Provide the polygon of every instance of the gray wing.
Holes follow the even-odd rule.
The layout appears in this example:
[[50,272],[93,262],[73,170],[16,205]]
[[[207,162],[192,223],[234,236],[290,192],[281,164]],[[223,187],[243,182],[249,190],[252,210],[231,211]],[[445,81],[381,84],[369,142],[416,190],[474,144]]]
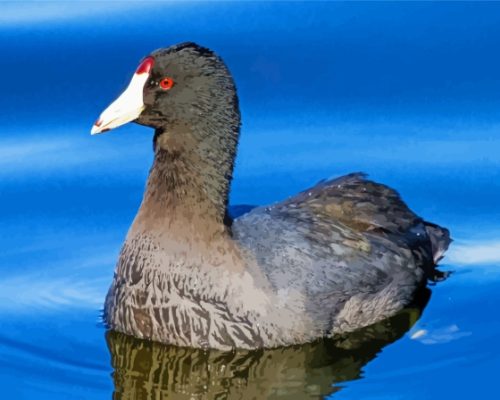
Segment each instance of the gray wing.
[[234,238],[255,258],[274,286],[277,293],[288,293],[292,291],[304,294],[303,306],[298,308],[297,313],[303,312],[324,323],[323,330],[330,332],[345,332],[373,323],[395,313],[411,302],[413,294],[433,273],[436,256],[443,253],[449,242],[448,231],[435,225],[428,224],[410,210],[395,191],[383,185],[367,180],[363,174],[351,174],[340,178],[321,182],[315,186],[284,201],[268,207],[259,207],[235,220],[232,227]]

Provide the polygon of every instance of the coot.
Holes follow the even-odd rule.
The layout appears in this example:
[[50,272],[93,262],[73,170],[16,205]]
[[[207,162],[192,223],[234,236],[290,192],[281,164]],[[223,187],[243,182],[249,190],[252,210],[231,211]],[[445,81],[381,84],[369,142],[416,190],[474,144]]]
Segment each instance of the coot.
[[258,207],[232,221],[228,211],[228,198],[240,128],[240,114],[234,81],[223,61],[212,51],[193,43],[184,43],[155,51],[143,59],[124,93],[105,110],[92,128],[92,134],[104,132],[130,121],[154,128],[154,159],[141,205],[121,250],[113,281],[105,302],[105,319],[111,329],[138,337],[181,346],[218,349],[274,347],[297,344],[356,330],[393,315],[410,303],[414,295],[434,273],[435,265],[450,243],[448,231],[415,215],[392,188],[368,180],[360,173],[324,181],[282,202],[265,207]]

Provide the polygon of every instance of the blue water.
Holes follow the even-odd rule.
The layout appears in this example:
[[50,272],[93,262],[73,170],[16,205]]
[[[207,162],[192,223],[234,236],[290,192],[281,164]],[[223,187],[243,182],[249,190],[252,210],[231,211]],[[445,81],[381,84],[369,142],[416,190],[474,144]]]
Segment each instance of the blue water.
[[[441,268],[453,272],[447,280],[431,287],[432,295],[418,322],[415,310],[378,329],[378,339],[358,348],[341,351],[327,344],[259,355],[256,371],[230,370],[217,384],[246,398],[306,398],[308,392],[340,399],[395,399],[496,398],[496,379],[500,364],[500,321],[498,307],[500,300],[500,68],[500,4],[490,3],[119,3],[1,3],[0,9],[0,238],[0,397],[18,399],[109,399],[114,391],[123,398],[143,398],[132,387],[150,387],[150,395],[182,398],[182,385],[160,384],[147,360],[161,354],[160,365],[180,357],[176,350],[135,343],[119,337],[109,337],[110,353],[99,314],[120,247],[140,201],[152,154],[152,131],[133,124],[97,137],[89,136],[90,126],[103,108],[123,89],[138,61],[152,50],[185,40],[197,41],[222,55],[236,78],[243,115],[243,128],[231,200],[232,204],[262,204],[277,201],[327,177],[360,170],[398,190],[413,209],[426,218],[449,228],[455,240]],[[199,392],[209,383],[191,363],[181,378],[194,385],[201,378]],[[200,365],[216,367],[221,362],[198,354]],[[121,365],[139,350],[143,351],[138,364]]]

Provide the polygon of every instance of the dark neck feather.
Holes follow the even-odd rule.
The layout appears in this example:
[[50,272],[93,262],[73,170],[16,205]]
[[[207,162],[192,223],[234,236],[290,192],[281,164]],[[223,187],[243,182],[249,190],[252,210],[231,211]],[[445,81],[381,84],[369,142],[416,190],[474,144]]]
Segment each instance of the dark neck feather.
[[186,224],[196,219],[200,223],[221,226],[230,223],[227,214],[227,206],[239,133],[239,114],[236,106],[230,118],[217,118],[192,125],[180,123],[156,130],[154,143],[155,153],[154,163],[151,169],[141,210],[148,208],[155,217],[179,223],[186,218]]

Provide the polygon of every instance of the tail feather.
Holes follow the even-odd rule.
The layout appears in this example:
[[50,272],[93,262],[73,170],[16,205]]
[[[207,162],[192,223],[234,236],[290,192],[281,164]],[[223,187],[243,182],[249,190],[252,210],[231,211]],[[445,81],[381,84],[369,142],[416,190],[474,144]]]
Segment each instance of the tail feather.
[[431,242],[434,263],[437,264],[439,260],[443,258],[444,254],[452,241],[449,230],[432,223],[426,222],[425,223],[426,230]]

